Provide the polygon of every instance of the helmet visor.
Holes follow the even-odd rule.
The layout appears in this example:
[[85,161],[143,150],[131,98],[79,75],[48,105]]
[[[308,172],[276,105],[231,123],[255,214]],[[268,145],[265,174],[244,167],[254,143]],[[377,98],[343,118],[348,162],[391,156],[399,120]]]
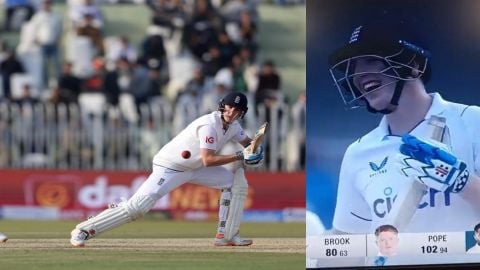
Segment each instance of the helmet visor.
[[[330,73],[335,85],[341,96],[344,103],[347,108],[353,108],[362,107],[366,105],[363,97],[368,94],[400,80],[406,81],[415,79],[421,76],[426,71],[427,62],[423,59],[421,68],[418,63],[417,54],[407,53],[401,48],[397,53],[386,56],[382,56],[374,54],[370,54],[354,56],[341,60],[330,68]],[[379,74],[394,79],[391,83],[383,84],[365,91],[361,91],[354,85],[354,78],[358,76],[363,76],[369,74]],[[356,69],[357,62],[366,62],[377,61],[381,63],[381,68],[365,71]],[[418,76],[412,76],[416,73]],[[413,70],[417,71],[414,73]]]

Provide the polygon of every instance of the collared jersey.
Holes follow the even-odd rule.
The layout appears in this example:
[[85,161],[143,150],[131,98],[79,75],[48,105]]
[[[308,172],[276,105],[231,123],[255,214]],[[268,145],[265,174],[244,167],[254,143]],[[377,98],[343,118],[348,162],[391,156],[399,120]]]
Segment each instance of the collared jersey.
[[[221,113],[216,111],[209,114],[199,117],[190,124],[168,143],[162,147],[158,153],[154,156],[153,163],[154,164],[181,171],[191,170],[199,168],[203,166],[200,154],[200,148],[215,150],[217,153],[228,141],[239,142],[243,140],[247,137],[237,120],[229,125],[228,129],[224,131],[221,117]],[[186,158],[181,154],[185,151],[190,152],[190,157]]]
[[470,254],[480,254],[480,246],[478,243],[476,244],[472,247],[467,250],[467,253]]
[[[396,160],[401,142],[401,137],[389,135],[388,124],[384,116],[378,127],[373,130],[350,145],[345,153],[341,167],[333,225],[338,230],[350,233],[372,233],[378,225],[388,224],[390,210],[400,205],[395,205],[397,196],[404,189],[408,188],[410,180],[400,170]],[[413,129],[410,134],[419,138],[427,138],[431,128],[427,122],[431,115],[445,117],[450,136],[451,150],[456,157],[466,162],[471,174],[479,175],[480,161],[480,108],[475,106],[470,106],[444,101],[439,94],[435,92],[432,104],[424,120]],[[472,206],[458,194],[452,193],[448,190],[444,192],[428,189],[411,220],[402,232],[421,232],[464,231],[469,229],[480,221],[480,212],[474,210]]]

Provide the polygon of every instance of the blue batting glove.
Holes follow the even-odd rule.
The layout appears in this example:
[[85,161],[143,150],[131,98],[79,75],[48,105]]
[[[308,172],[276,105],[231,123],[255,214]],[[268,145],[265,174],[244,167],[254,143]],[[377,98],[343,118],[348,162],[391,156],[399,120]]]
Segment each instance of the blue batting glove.
[[439,191],[444,191],[448,189],[455,193],[460,192],[465,186],[469,178],[469,172],[466,163],[460,160],[447,150],[445,146],[440,142],[428,141],[428,142],[420,140],[414,136],[407,134],[402,137],[403,144],[399,148],[402,155],[399,156],[400,170],[404,175],[414,178],[429,187]]

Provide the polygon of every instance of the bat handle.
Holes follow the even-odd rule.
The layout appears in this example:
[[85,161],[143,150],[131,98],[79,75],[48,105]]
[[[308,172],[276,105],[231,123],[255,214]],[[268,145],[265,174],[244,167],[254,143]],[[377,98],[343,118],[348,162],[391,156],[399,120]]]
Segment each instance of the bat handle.
[[429,128],[430,134],[429,133],[429,138],[438,142],[443,142],[446,129],[446,118],[433,115],[432,115],[428,121]]

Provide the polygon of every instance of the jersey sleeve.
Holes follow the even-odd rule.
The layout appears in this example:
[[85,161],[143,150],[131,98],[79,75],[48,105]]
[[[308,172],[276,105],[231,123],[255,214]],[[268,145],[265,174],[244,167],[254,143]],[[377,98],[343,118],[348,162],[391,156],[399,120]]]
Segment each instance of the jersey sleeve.
[[336,230],[348,233],[365,233],[370,232],[371,220],[370,208],[355,185],[355,174],[354,170],[355,161],[351,154],[351,147],[348,148],[344,156],[341,167],[338,187],[336,204],[333,221],[333,226]]
[[473,139],[473,150],[474,168],[473,172],[478,176],[480,176],[480,107],[476,106],[469,106],[462,112],[461,117],[463,120]]
[[242,127],[239,124],[237,130],[237,131],[234,136],[233,136],[231,140],[234,142],[240,142],[244,140],[247,136],[244,131]]
[[217,142],[218,140],[217,135],[215,130],[212,126],[208,125],[204,125],[199,128],[197,132],[198,132],[198,136],[200,144],[200,148],[213,150],[217,151]]

